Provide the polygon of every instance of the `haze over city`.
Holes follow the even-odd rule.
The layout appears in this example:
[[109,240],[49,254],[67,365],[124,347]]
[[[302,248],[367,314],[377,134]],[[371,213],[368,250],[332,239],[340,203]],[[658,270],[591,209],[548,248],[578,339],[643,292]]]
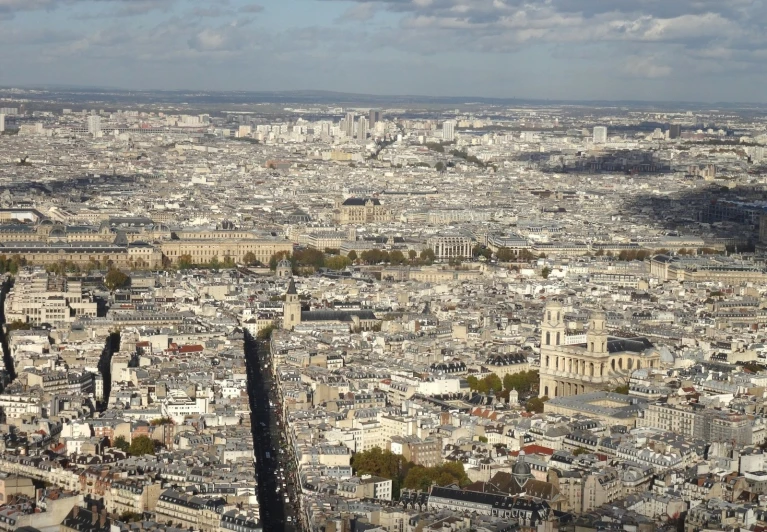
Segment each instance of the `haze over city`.
[[0,85],[58,84],[136,89],[277,90],[312,90],[401,95],[478,96],[582,100],[630,100],[764,102],[766,10],[762,3],[745,0],[719,1],[697,0],[609,2],[590,0],[561,0],[526,2],[513,0],[286,0],[277,2],[177,0],[1,0],[0,5],[0,44],[6,51],[0,59]]

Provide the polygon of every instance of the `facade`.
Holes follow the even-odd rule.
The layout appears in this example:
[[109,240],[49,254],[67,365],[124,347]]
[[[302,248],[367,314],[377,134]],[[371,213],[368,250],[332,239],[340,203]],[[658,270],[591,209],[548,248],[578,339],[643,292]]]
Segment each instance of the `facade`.
[[451,142],[455,140],[455,132],[456,122],[453,120],[447,120],[443,122],[442,129],[442,136],[443,140],[447,142]]
[[585,343],[569,344],[567,340],[568,332],[565,326],[564,311],[560,302],[552,302],[546,306],[542,325],[540,383],[540,394],[549,397],[559,397],[589,393],[613,388],[617,385],[627,382],[632,371],[636,369],[658,367],[660,363],[660,354],[646,338],[618,338],[608,336],[605,325],[605,315],[600,312],[593,313],[590,321]]
[[5,302],[5,315],[8,322],[19,321],[36,325],[47,323],[51,325],[69,323],[81,317],[97,318],[97,304],[84,295],[81,283],[77,281],[72,281],[62,278],[57,279],[44,271],[30,274],[20,274],[25,282],[17,283],[8,295]]
[[658,255],[652,258],[650,265],[650,275],[664,281],[674,280],[682,282],[721,282],[729,284],[738,284],[748,282],[767,282],[767,272],[762,268],[752,263],[739,262],[726,258],[686,257],[673,257],[665,255]]
[[753,437],[753,424],[747,416],[704,408],[702,405],[674,405],[662,402],[656,402],[649,405],[637,420],[637,427],[648,427],[676,433],[688,438],[692,438],[712,442],[732,443],[739,446],[751,445]]
[[460,235],[437,235],[427,239],[427,246],[432,249],[437,259],[442,260],[446,260],[460,258],[467,258],[472,256],[472,239],[466,236]]
[[394,221],[394,214],[393,210],[381,204],[380,200],[376,198],[348,198],[342,202],[338,201],[335,206],[334,217],[336,223],[344,224],[382,223]]
[[593,128],[593,140],[594,144],[605,144],[607,141],[607,136],[608,132],[606,127],[602,126],[597,126]]

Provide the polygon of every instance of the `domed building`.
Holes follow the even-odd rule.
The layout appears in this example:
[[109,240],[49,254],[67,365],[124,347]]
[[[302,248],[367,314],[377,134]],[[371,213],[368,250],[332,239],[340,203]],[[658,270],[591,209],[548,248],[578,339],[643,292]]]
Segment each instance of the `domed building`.
[[523,491],[528,481],[534,478],[532,472],[530,465],[526,461],[524,451],[520,451],[517,462],[515,464],[512,469],[512,476],[513,482],[519,487],[519,491]]
[[276,274],[278,278],[288,278],[292,277],[292,265],[290,261],[284,258],[278,262],[276,269]]

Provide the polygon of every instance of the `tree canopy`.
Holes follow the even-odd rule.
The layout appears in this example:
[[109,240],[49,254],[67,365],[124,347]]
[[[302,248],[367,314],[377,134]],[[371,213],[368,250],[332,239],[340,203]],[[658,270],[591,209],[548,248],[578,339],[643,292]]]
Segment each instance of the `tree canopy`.
[[130,281],[130,277],[118,269],[114,268],[109,270],[105,277],[104,284],[111,292],[117,289],[126,287]]
[[357,475],[369,474],[391,479],[393,486],[393,497],[398,497],[401,487],[412,489],[428,490],[433,482],[443,486],[455,483],[461,486],[467,485],[470,481],[461,463],[451,462],[436,467],[426,467],[414,464],[408,461],[402,456],[375,447],[367,451],[356,453],[352,459],[352,466]]
[[129,444],[124,436],[118,436],[114,441],[112,446],[124,452],[128,452],[130,447],[130,444]]
[[544,407],[545,402],[550,399],[546,396],[540,398],[536,397],[532,398],[525,403],[525,408],[527,412],[538,413],[543,413]]
[[129,446],[128,453],[133,456],[142,456],[148,454],[155,454],[155,448],[156,450],[155,442],[147,436],[142,435],[133,439]]

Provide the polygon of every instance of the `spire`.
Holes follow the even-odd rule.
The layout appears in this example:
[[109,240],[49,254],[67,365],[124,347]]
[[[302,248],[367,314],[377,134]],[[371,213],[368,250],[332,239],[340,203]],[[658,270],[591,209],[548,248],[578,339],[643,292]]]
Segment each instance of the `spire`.
[[287,294],[288,295],[297,295],[297,292],[294,280],[292,279],[291,279],[288,287]]

